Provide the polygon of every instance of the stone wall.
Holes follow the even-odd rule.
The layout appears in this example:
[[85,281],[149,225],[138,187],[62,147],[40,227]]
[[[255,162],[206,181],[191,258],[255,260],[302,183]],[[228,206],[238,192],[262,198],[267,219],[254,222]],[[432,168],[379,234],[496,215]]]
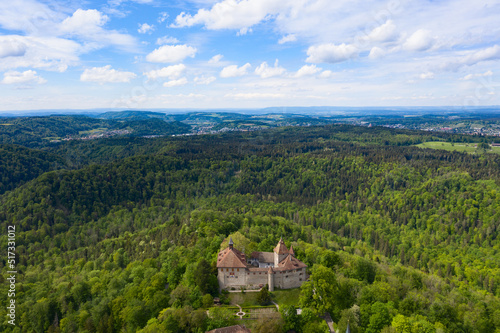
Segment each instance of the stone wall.
[[[268,274],[267,270],[257,270],[253,269],[249,270],[241,268],[238,269],[234,268],[219,268],[218,277],[219,285],[221,289],[228,289],[233,288],[238,289],[243,286],[248,289],[256,289],[260,287],[260,285],[264,285],[268,284]],[[274,271],[274,287],[282,289],[296,288],[301,286],[306,279],[306,268],[286,271]]]

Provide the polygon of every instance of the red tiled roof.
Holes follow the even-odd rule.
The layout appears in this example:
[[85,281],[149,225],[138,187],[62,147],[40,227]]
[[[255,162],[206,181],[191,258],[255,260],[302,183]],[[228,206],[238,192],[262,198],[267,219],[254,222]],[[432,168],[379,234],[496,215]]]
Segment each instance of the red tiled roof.
[[217,268],[231,268],[233,267],[238,268],[246,268],[247,266],[245,254],[233,248],[231,249],[229,247],[219,252],[217,262]]
[[289,255],[278,264],[278,268],[280,268],[286,270],[298,269],[308,267],[305,264],[291,255]]
[[273,263],[274,261],[274,253],[272,252],[252,252],[251,257],[259,260],[259,262],[264,263]]
[[275,252],[279,254],[288,254],[288,250],[282,239],[280,239],[279,243],[277,245],[274,249],[274,253]]
[[291,245],[289,252],[289,254],[293,255],[294,257],[295,255],[293,248],[293,245]]

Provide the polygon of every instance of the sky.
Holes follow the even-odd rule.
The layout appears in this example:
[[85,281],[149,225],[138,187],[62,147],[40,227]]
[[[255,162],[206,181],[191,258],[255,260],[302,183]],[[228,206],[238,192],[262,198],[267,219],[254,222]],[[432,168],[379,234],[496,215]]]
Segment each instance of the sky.
[[52,109],[129,109],[133,110],[163,108],[258,108],[276,106],[445,106],[464,107],[500,104],[500,0],[453,1],[365,0],[128,0],[16,0],[0,2],[0,111]]

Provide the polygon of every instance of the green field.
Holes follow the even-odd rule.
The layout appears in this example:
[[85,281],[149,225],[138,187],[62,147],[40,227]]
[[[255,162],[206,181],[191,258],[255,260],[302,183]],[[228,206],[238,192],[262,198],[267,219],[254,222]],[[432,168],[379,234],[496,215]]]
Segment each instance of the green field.
[[[456,143],[433,141],[417,144],[416,146],[421,148],[440,149],[448,151],[454,151],[465,152],[475,154],[481,154],[485,152],[485,150],[480,148],[478,149],[476,143]],[[486,152],[500,154],[500,147],[491,147],[491,149],[486,150]]]
[[[272,300],[281,306],[282,305],[298,305],[298,301],[300,293],[300,288],[295,288],[293,289],[286,289],[276,290],[271,293]],[[243,307],[250,306],[259,306],[257,299],[258,292],[247,292],[243,293],[239,292],[237,293],[230,293],[229,295],[230,305],[234,305],[238,304]]]

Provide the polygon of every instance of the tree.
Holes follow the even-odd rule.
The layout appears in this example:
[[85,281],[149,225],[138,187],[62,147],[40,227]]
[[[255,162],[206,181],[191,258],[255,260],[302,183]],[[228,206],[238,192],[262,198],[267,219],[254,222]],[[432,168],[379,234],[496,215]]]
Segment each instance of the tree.
[[302,307],[310,307],[320,316],[327,312],[333,313],[335,309],[335,298],[338,292],[338,284],[334,273],[331,269],[321,265],[313,265],[312,273],[309,280],[302,284],[300,298],[299,300]]
[[257,296],[257,302],[261,305],[267,305],[271,303],[271,296],[268,290],[268,285],[266,284],[259,292]]
[[234,313],[230,310],[226,308],[220,307],[214,307],[209,309],[207,330],[234,325],[236,321]]
[[297,331],[301,331],[301,319],[299,315],[297,314],[297,310],[295,306],[293,305],[285,305],[281,306],[279,311],[280,311],[281,316],[284,321],[284,328],[286,332],[291,331],[289,330]]
[[278,313],[274,313],[273,315],[259,318],[255,327],[255,332],[258,333],[277,333],[284,332],[285,323],[284,322],[282,318]]

